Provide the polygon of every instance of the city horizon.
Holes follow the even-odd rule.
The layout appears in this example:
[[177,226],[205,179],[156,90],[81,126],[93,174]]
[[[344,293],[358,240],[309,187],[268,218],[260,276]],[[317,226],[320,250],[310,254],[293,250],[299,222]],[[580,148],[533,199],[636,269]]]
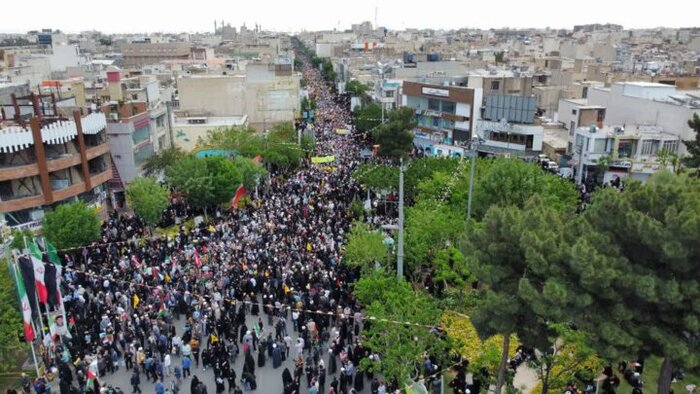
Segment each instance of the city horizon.
[[[84,31],[98,31],[108,34],[197,33],[213,32],[215,20],[218,26],[222,21],[236,27],[246,24],[249,28],[259,24],[263,30],[288,33],[319,31],[342,31],[350,29],[351,24],[369,21],[375,27],[384,27],[390,30],[422,29],[445,30],[474,29],[486,30],[507,28],[516,29],[572,29],[576,25],[599,24],[614,24],[623,26],[626,30],[649,29],[674,29],[699,27],[693,13],[661,15],[598,0],[587,3],[587,7],[574,14],[558,14],[558,3],[548,0],[527,4],[522,4],[508,0],[502,0],[496,4],[469,4],[467,10],[464,3],[448,2],[427,17],[422,7],[407,8],[396,0],[359,0],[339,14],[336,9],[322,7],[316,0],[310,0],[306,4],[277,2],[271,5],[255,3],[240,4],[229,11],[215,0],[205,0],[198,3],[198,8],[163,11],[159,4],[141,3],[130,0],[125,0],[119,8],[110,9],[108,13],[92,17],[74,17],[85,15],[86,4],[78,0],[68,0],[59,4],[46,2],[41,8],[42,12],[29,19],[18,18],[4,21],[0,34],[25,34],[29,31],[52,28],[72,34]],[[23,12],[21,5],[7,4],[6,15],[14,15]],[[274,7],[276,12],[270,13],[270,7]],[[497,9],[509,12],[492,12]]]

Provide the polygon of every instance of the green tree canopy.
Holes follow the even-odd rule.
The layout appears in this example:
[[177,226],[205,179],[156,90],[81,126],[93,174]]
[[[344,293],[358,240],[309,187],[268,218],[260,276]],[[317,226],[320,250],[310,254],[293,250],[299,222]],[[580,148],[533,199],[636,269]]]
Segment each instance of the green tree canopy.
[[397,162],[402,158],[406,158],[408,154],[413,148],[413,129],[416,125],[415,120],[415,113],[413,109],[408,107],[402,107],[397,110],[389,113],[389,123],[383,124],[379,126],[372,131],[372,137],[375,143],[379,145],[378,154],[383,157],[389,158]]
[[377,262],[381,264],[386,265],[388,254],[388,246],[383,243],[384,239],[380,231],[371,229],[367,224],[360,222],[354,222],[350,231],[344,256],[344,261],[346,265],[362,267],[365,270],[372,269]]
[[381,124],[381,108],[377,103],[373,103],[361,108],[357,106],[354,110],[354,122],[356,129],[362,132],[367,132],[372,130]]
[[411,322],[428,326],[437,325],[442,313],[432,299],[422,292],[415,292],[405,280],[397,280],[395,276],[379,270],[375,270],[363,276],[355,285],[354,294],[360,302],[366,306],[366,314],[377,318],[368,321],[369,327],[363,333],[365,346],[377,351],[382,356],[379,365],[365,358],[360,365],[364,368],[372,368],[379,371],[388,379],[395,377],[403,383],[409,379],[415,369],[416,363],[421,364],[424,352],[444,358],[446,354],[446,341],[429,328],[406,324],[400,324],[384,321],[382,319],[401,322]]
[[234,166],[233,161],[222,157],[209,157],[203,158],[187,157],[178,161],[166,171],[166,180],[174,189],[184,193],[191,205],[198,208],[205,209],[230,201],[235,193],[236,189],[244,180],[242,172]]
[[265,169],[262,165],[255,163],[250,159],[240,157],[236,157],[233,161],[234,165],[241,173],[243,178],[242,182],[247,190],[253,190],[257,183],[261,183],[268,172]]
[[187,156],[188,154],[178,147],[173,147],[171,148],[163,149],[147,158],[143,166],[144,176],[158,176],[164,173],[167,168],[181,158]]
[[46,238],[59,249],[73,248],[85,245],[95,241],[100,237],[100,224],[96,210],[87,206],[82,200],[67,204],[61,204],[52,211],[45,214],[43,229]]
[[158,224],[162,218],[163,212],[168,206],[168,198],[169,194],[168,190],[151,178],[145,177],[140,178],[136,178],[127,188],[126,192],[128,204],[133,208],[135,214],[143,220],[148,226],[154,226]]
[[366,84],[360,82],[360,81],[354,79],[347,82],[345,88],[346,91],[355,97],[364,97],[369,88]]
[[13,275],[8,268],[8,264],[4,259],[0,259],[0,322],[0,350],[0,373],[4,373],[18,369],[18,353],[22,352],[26,357],[26,346],[20,343],[18,333],[23,333],[22,323],[20,319],[21,313],[18,303],[18,295]]
[[[578,195],[573,184],[558,176],[547,173],[536,165],[519,160],[503,159],[494,159],[485,173],[476,180],[474,191],[474,211],[478,217],[483,215],[492,205],[505,206],[511,205],[522,208],[531,196],[539,193],[545,202],[557,208],[564,209],[575,209],[578,199]],[[481,165],[481,161],[477,166]]]

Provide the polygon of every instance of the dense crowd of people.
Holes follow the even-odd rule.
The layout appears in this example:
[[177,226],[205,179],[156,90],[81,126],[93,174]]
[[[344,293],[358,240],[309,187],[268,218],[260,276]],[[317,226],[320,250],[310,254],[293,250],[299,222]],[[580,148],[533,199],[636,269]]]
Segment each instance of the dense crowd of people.
[[[335,161],[322,165],[303,164],[296,173],[272,174],[263,193],[245,207],[230,212],[216,211],[207,223],[200,222],[188,232],[184,225],[175,237],[147,238],[144,223],[132,217],[113,216],[103,225],[101,241],[65,256],[62,286],[66,312],[73,324],[70,335],[51,339],[42,353],[46,364],[58,375],[60,394],[78,392],[111,393],[119,390],[108,383],[127,371],[132,392],[141,392],[142,382],[153,381],[156,394],[180,392],[188,380],[191,394],[206,394],[213,386],[217,393],[258,389],[260,370],[278,370],[283,393],[388,393],[398,389],[396,383],[386,382],[359,367],[363,360],[378,361],[381,356],[361,344],[361,331],[370,323],[363,319],[361,306],[352,298],[350,285],[358,278],[358,272],[341,264],[343,242],[351,224],[350,202],[363,196],[350,174],[359,161],[360,146],[351,135],[339,135],[335,130],[347,128],[351,121],[348,111],[340,106],[316,69],[305,67],[304,73],[317,104],[315,123],[318,156],[334,155]],[[183,204],[168,209],[168,222],[189,211]],[[207,369],[213,370],[214,382],[202,377]]]

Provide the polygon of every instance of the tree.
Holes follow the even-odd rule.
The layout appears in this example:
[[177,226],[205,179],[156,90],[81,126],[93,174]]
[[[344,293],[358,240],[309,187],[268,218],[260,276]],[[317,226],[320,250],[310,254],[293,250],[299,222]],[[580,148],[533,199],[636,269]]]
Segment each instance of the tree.
[[685,165],[689,167],[698,169],[696,173],[700,173],[700,117],[697,112],[693,114],[693,118],[688,121],[688,125],[695,133],[695,140],[684,140],[683,142],[686,147],[688,151],[688,156],[684,158]]
[[25,248],[24,238],[31,239],[35,236],[34,232],[26,228],[21,230],[13,229],[11,233],[13,239],[9,247],[12,249],[24,250]]
[[357,129],[362,132],[368,132],[372,130],[381,124],[381,108],[377,103],[372,103],[362,108],[356,107],[354,111],[354,123]]
[[[451,311],[445,311],[441,317],[441,322],[451,341],[452,350],[469,361],[469,368],[474,374],[483,368],[486,368],[491,376],[497,372],[501,357],[501,349],[504,339],[502,335],[498,334],[482,339],[473,324],[471,320],[467,315]],[[520,345],[518,338],[514,335],[510,336],[508,354],[514,354]]]
[[265,177],[267,172],[262,165],[255,163],[249,159],[241,157],[236,157],[233,162],[234,166],[241,172],[242,178],[242,183],[247,190],[253,190]]
[[[531,196],[539,193],[546,203],[561,209],[575,209],[578,199],[578,195],[573,184],[555,175],[544,172],[536,165],[519,160],[501,159],[495,159],[484,174],[477,179],[474,189],[474,211],[477,217],[481,216],[493,205],[507,206],[512,205],[522,208]],[[460,191],[469,189],[460,187]],[[480,161],[477,168],[481,165]]]
[[350,93],[354,97],[364,98],[369,88],[366,84],[364,84],[357,80],[354,79],[347,82],[345,88],[346,92]]
[[[598,306],[605,302],[617,316],[615,322],[601,321],[603,316],[596,316],[580,324],[593,334],[596,346],[603,356],[619,356],[632,353],[656,355],[664,359],[658,382],[658,393],[669,393],[674,368],[691,368],[700,364],[699,344],[685,333],[700,332],[700,310],[694,306],[700,293],[700,275],[695,268],[700,256],[697,237],[700,232],[700,181],[683,176],[673,176],[667,173],[660,173],[651,178],[645,185],[633,184],[623,193],[606,190],[596,196],[584,215],[584,229],[575,247],[577,254],[604,269],[613,285],[611,291],[593,292],[602,283],[594,284],[586,292]],[[592,278],[581,277],[583,285],[589,284]],[[603,248],[597,246],[601,240],[612,247]],[[592,327],[596,321],[601,325]],[[611,212],[616,217],[611,220]]]
[[372,131],[372,135],[374,142],[379,144],[378,154],[383,157],[389,158],[397,162],[402,158],[406,158],[413,147],[413,133],[412,131],[415,126],[415,114],[413,109],[407,107],[403,107],[389,113],[389,123],[380,125]]
[[546,347],[547,331],[546,322],[532,309],[531,304],[521,296],[519,290],[521,279],[531,275],[526,260],[525,252],[521,246],[521,236],[530,227],[522,210],[512,205],[504,206],[492,205],[484,217],[482,223],[471,227],[467,233],[467,242],[463,250],[472,258],[471,269],[479,280],[484,294],[472,316],[472,321],[483,339],[499,333],[503,335],[502,353],[498,370],[495,393],[500,393],[505,382],[510,338],[515,333],[525,343],[536,348]]
[[[700,255],[697,239],[700,232],[700,180],[683,175],[677,176],[667,173],[657,173],[644,185],[632,181],[622,193],[612,188],[594,193],[592,202],[570,232],[570,252],[564,264],[548,264],[546,258],[541,258],[541,273],[550,276],[550,282],[537,292],[543,308],[566,309],[575,325],[590,334],[590,344],[604,359],[613,360],[658,356],[664,359],[657,384],[659,393],[668,394],[674,368],[693,368],[700,364],[700,346],[692,333],[700,332],[700,312],[696,301],[700,293],[700,275],[696,268]],[[541,247],[538,256],[546,256]]]
[[387,257],[389,255],[388,246],[384,244],[382,234],[377,230],[372,230],[367,224],[360,222],[355,222],[352,226],[348,237],[347,244],[344,256],[344,261],[346,265],[360,267],[366,270],[374,268],[374,263],[386,263]]
[[421,203],[406,209],[406,251],[407,273],[419,274],[423,265],[429,265],[440,251],[456,244],[465,227],[465,214],[456,212],[445,206],[425,203]]
[[18,333],[23,332],[17,293],[15,282],[13,275],[8,268],[8,264],[4,259],[0,259],[0,320],[2,323],[0,326],[0,355],[0,373],[5,373],[17,369],[21,363],[18,359],[18,353],[22,352],[26,357],[26,346],[19,341]]
[[87,206],[83,201],[78,201],[72,203],[60,205],[52,211],[45,215],[43,229],[46,238],[59,249],[73,248],[82,246],[95,241],[99,238],[100,232],[100,224],[96,210]]
[[565,390],[567,384],[575,379],[576,374],[582,371],[586,371],[590,374],[599,372],[604,367],[603,362],[588,345],[586,333],[580,330],[575,330],[564,324],[551,324],[554,334],[550,339],[552,346],[544,350],[540,356],[529,361],[528,365],[535,371],[542,384],[541,394],[547,394],[550,388],[558,392]]
[[126,192],[128,204],[133,208],[135,214],[143,220],[147,225],[152,227],[158,224],[162,218],[163,212],[167,208],[169,203],[168,198],[169,194],[168,190],[151,178],[136,178],[127,188]]
[[143,166],[144,176],[160,176],[164,173],[166,169],[180,159],[188,155],[188,154],[178,147],[173,147],[171,148],[163,149],[146,159]]
[[497,64],[500,63],[504,63],[505,53],[504,51],[499,51],[501,52],[497,52],[493,55],[495,55],[495,61]]
[[186,157],[177,162],[166,171],[166,180],[172,187],[186,195],[191,206],[204,210],[205,214],[208,208],[225,203],[231,200],[237,187],[244,181],[241,171],[236,168],[231,160],[221,157],[208,157],[204,158]]
[[[377,351],[381,356],[379,370],[388,379],[396,378],[400,384],[407,383],[414,373],[417,364],[422,361],[424,352],[442,358],[439,362],[445,360],[446,341],[433,330],[427,327],[436,325],[440,318],[441,312],[431,298],[421,292],[415,292],[405,280],[397,280],[395,276],[380,270],[375,270],[364,276],[355,284],[354,296],[364,305],[367,315],[377,318],[367,320],[369,327],[363,331],[365,346]],[[374,363],[365,357],[360,364],[365,369]],[[417,326],[413,324],[398,324],[393,322],[407,322],[416,323],[424,326]]]
[[671,170],[673,173],[680,174],[682,169],[681,163],[681,159],[677,153],[670,151],[666,149],[662,149],[657,152],[657,160],[662,166],[666,168],[670,165],[672,168]]

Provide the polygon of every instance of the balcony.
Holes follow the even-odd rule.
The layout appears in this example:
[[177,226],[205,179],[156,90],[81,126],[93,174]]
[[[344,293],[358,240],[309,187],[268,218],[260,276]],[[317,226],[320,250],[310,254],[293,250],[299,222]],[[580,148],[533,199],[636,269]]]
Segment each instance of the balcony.
[[45,201],[44,197],[42,194],[30,196],[16,198],[9,200],[7,200],[3,197],[2,201],[0,201],[0,212],[13,212],[44,205]]

